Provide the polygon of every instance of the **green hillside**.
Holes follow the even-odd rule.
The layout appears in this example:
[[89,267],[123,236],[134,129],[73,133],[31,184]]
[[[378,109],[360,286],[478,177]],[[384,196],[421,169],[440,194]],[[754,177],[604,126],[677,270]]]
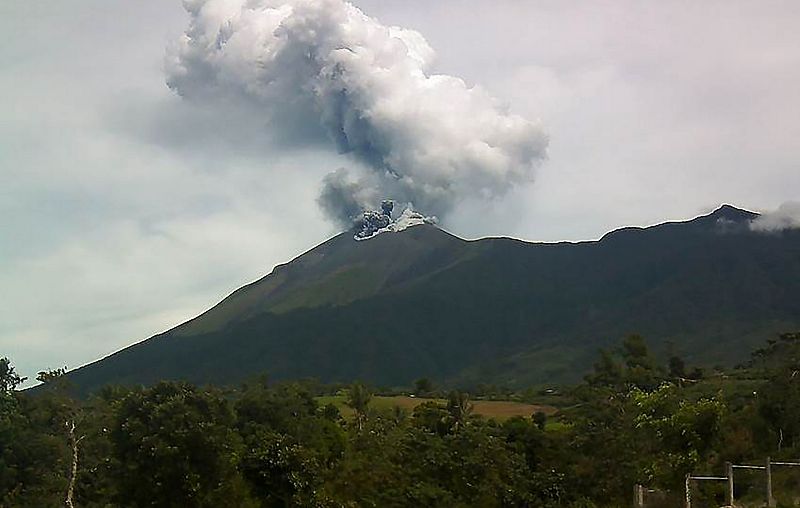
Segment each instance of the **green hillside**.
[[646,228],[625,228],[592,242],[545,244],[499,238],[465,241],[432,226],[418,226],[400,233],[388,233],[358,243],[348,234],[340,234],[236,292],[198,318],[69,374],[73,382],[85,392],[110,382],[151,383],[161,379],[184,379],[194,382],[230,383],[264,371],[273,379],[312,377],[325,381],[364,380],[387,386],[407,385],[420,376],[466,386],[489,382],[514,386],[577,380],[588,370],[598,350],[635,331],[645,336],[655,351],[664,353],[668,344],[691,363],[708,365],[737,363],[768,336],[800,327],[800,230],[769,234],[751,232],[746,223],[756,215],[726,205],[708,216]]

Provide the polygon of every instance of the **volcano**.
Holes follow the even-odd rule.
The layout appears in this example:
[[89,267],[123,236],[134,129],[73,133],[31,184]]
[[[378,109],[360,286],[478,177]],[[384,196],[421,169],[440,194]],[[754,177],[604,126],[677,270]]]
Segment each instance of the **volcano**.
[[488,382],[512,386],[575,381],[589,370],[599,348],[612,346],[627,334],[640,333],[657,353],[680,352],[693,365],[731,364],[743,360],[752,348],[778,332],[800,329],[800,230],[769,234],[750,231],[749,223],[759,215],[727,205],[709,214],[684,222],[672,222],[646,228],[623,228],[591,242],[531,243],[504,237],[466,241],[428,223],[358,241],[348,232],[335,236],[286,264],[276,266],[269,275],[238,290],[197,318],[67,374],[82,394],[109,384],[149,384],[162,379],[182,379],[197,383],[229,384],[263,373],[274,380],[312,377],[327,382],[349,382],[357,378],[381,386],[407,386],[420,376],[463,387]]

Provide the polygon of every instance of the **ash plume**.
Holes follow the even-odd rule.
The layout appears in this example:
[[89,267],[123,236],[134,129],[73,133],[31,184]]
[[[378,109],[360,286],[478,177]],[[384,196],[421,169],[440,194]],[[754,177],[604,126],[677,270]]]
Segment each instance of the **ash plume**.
[[531,180],[536,166],[546,157],[547,137],[540,125],[510,113],[478,85],[471,87],[458,77],[430,73],[434,52],[420,33],[413,30],[384,25],[344,0],[184,0],[190,19],[188,29],[167,57],[167,84],[186,99],[207,102],[245,101],[250,111],[279,128],[295,122],[312,122],[321,127],[331,145],[354,159],[353,169],[339,169],[324,178],[318,203],[334,220],[349,225],[364,210],[377,210],[381,199],[390,198],[405,206],[409,203],[438,216],[446,215],[460,199],[498,197],[519,183]]

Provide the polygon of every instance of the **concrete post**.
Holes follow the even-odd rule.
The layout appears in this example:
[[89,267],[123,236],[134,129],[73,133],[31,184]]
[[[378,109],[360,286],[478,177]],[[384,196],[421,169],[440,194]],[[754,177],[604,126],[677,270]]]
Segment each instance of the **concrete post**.
[[636,484],[634,487],[634,508],[644,508],[644,489],[642,485]]
[[766,484],[766,498],[767,506],[771,508],[777,506],[773,497],[772,486],[771,463],[770,457],[767,457],[765,462]]
[[690,474],[687,474],[685,478],[685,508],[691,508],[691,504],[690,481]]
[[725,501],[729,506],[733,506],[733,465],[729,462],[725,462],[725,474],[728,478],[728,488],[725,494]]
[[726,462],[725,467],[727,479],[727,484],[726,501],[727,505],[733,507],[734,505],[734,488],[733,467],[731,462]]

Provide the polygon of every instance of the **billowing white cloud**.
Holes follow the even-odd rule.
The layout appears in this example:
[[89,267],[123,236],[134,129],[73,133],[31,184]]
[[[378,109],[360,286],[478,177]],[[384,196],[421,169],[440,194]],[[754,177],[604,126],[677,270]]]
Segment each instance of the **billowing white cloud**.
[[434,53],[422,35],[413,30],[384,25],[343,0],[192,0],[184,3],[190,17],[189,27],[167,59],[168,84],[184,97],[201,102],[209,101],[252,104],[252,113],[269,120],[274,128],[285,127],[284,119],[302,119],[321,126],[341,153],[349,154],[358,162],[355,173],[341,169],[325,178],[318,203],[337,220],[348,224],[361,209],[375,208],[381,199],[390,198],[441,216],[450,211],[459,199],[502,195],[517,184],[531,180],[535,167],[545,158],[548,139],[539,124],[508,112],[480,86],[468,86],[461,78],[429,72]]
[[795,201],[783,202],[777,209],[771,211],[763,212],[759,217],[752,221],[750,226],[752,230],[764,232],[775,232],[790,229],[795,229],[800,228],[800,202]]

